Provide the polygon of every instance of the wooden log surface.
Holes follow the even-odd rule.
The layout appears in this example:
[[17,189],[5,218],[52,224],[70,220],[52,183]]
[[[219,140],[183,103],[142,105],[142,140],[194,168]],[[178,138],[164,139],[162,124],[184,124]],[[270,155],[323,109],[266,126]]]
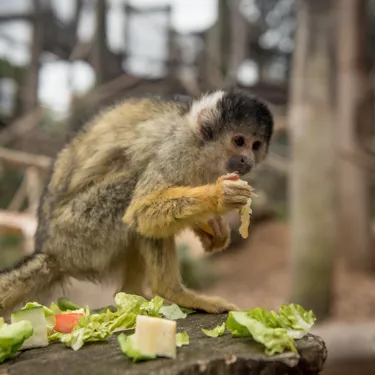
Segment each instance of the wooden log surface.
[[[224,336],[216,338],[207,337],[202,333],[201,328],[213,328],[224,321],[228,315],[193,314],[184,319],[177,321],[177,332],[186,330],[190,337],[190,345],[177,348],[177,359],[159,358],[155,360],[134,363],[121,353],[117,340],[117,333],[104,342],[97,342],[84,345],[80,350],[75,351],[59,343],[53,343],[45,348],[26,350],[0,365],[0,374],[19,375],[23,374],[32,375],[73,375],[88,374],[92,375],[101,374],[109,375],[124,374],[176,375],[207,374],[290,375],[316,375],[321,373],[327,357],[327,350],[324,342],[319,336],[309,335],[297,342],[300,358],[289,352],[270,357],[264,355],[262,346],[248,338],[233,338],[227,331]],[[134,331],[126,331],[127,335]]]

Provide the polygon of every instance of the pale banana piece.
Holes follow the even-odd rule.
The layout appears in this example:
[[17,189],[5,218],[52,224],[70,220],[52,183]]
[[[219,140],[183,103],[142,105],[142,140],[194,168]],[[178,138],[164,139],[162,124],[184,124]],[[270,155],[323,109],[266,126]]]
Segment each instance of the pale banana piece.
[[[239,232],[241,236],[245,239],[248,237],[248,230],[250,223],[250,216],[252,213],[251,205],[252,201],[252,198],[249,198],[246,205],[239,209],[238,212],[240,216],[241,220],[241,224],[239,228]],[[244,184],[248,184],[247,181],[242,180],[238,180],[238,183]]]

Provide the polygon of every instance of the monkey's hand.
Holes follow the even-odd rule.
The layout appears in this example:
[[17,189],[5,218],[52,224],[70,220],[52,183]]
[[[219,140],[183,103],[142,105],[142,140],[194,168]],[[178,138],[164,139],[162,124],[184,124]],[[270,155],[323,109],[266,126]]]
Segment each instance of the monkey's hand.
[[221,251],[227,248],[230,242],[230,229],[228,224],[227,224],[222,216],[218,216],[209,220],[208,223],[211,233],[209,233],[204,229],[197,226],[193,228],[193,232],[197,235],[201,242],[205,252],[216,252]]
[[230,173],[232,174],[227,174],[218,178],[216,184],[218,188],[218,213],[223,214],[242,207],[247,204],[248,199],[252,196],[253,192],[253,188],[247,184],[241,182],[239,176],[234,173]]

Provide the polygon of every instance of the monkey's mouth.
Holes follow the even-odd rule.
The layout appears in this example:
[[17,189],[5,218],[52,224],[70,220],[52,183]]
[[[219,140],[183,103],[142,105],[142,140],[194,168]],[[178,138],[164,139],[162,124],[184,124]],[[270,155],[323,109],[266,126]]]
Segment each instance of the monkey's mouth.
[[243,176],[249,173],[250,173],[253,168],[253,163],[247,158],[241,155],[235,155],[230,158],[227,165],[227,170],[231,173],[235,173],[241,176]]

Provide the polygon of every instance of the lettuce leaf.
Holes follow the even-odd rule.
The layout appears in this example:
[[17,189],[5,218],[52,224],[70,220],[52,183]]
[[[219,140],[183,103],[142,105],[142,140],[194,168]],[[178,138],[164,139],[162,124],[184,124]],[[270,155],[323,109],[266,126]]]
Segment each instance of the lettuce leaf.
[[287,329],[289,335],[295,339],[299,339],[305,336],[311,329],[316,320],[316,317],[312,311],[308,311],[304,310],[301,306],[297,304],[293,304],[287,305],[283,304],[280,308],[279,313],[279,319],[282,326]]
[[201,329],[204,334],[210,337],[214,337],[212,338],[218,337],[224,335],[226,323],[224,321],[222,324],[210,330],[202,328]]
[[182,307],[180,307],[181,311],[186,314],[188,315],[196,312],[196,310],[188,308]]
[[161,307],[160,312],[166,319],[171,320],[185,319],[187,316],[187,314],[182,311],[180,307],[176,304],[172,304],[168,306],[162,306],[162,309]]
[[123,333],[121,333],[118,337],[118,341],[121,351],[135,363],[136,362],[154,359],[158,358],[157,357],[156,355],[147,355],[142,353],[134,347],[134,334],[128,336]]
[[[277,328],[267,325],[267,320],[263,315],[262,320],[258,320],[246,311],[242,312],[230,311],[228,317],[226,324],[227,329],[231,332],[233,336],[240,337],[251,337],[256,341],[264,345],[266,355],[272,355],[283,352],[288,349],[297,354],[297,350],[293,338],[289,336],[286,329],[282,328]],[[268,322],[272,325],[273,319]]]
[[159,312],[164,302],[163,298],[157,296],[150,301],[140,296],[127,294],[122,292],[115,295],[115,301],[118,309],[113,313],[109,308],[105,311],[100,313],[92,313],[86,306],[85,315],[81,317],[71,333],[67,334],[56,332],[49,336],[49,340],[58,340],[74,350],[78,350],[83,346],[85,342],[92,341],[100,341],[104,340],[115,332],[135,328],[137,315],[145,315],[159,317]]
[[187,332],[185,330],[184,332],[178,333],[176,335],[176,346],[179,347],[183,346],[184,345],[189,345],[189,336]]
[[295,304],[286,305],[282,304],[278,313],[261,308],[256,308],[239,312],[230,312],[225,325],[234,337],[251,337],[256,341],[264,345],[266,354],[270,355],[282,352],[286,350],[290,350],[296,353],[297,351],[294,340],[304,337],[310,330],[316,320],[316,318],[312,311],[305,311],[302,306]]
[[20,349],[24,342],[32,336],[33,332],[33,328],[31,322],[24,320],[11,324],[6,324],[3,318],[0,318],[0,363],[4,362],[4,361],[12,356]]

